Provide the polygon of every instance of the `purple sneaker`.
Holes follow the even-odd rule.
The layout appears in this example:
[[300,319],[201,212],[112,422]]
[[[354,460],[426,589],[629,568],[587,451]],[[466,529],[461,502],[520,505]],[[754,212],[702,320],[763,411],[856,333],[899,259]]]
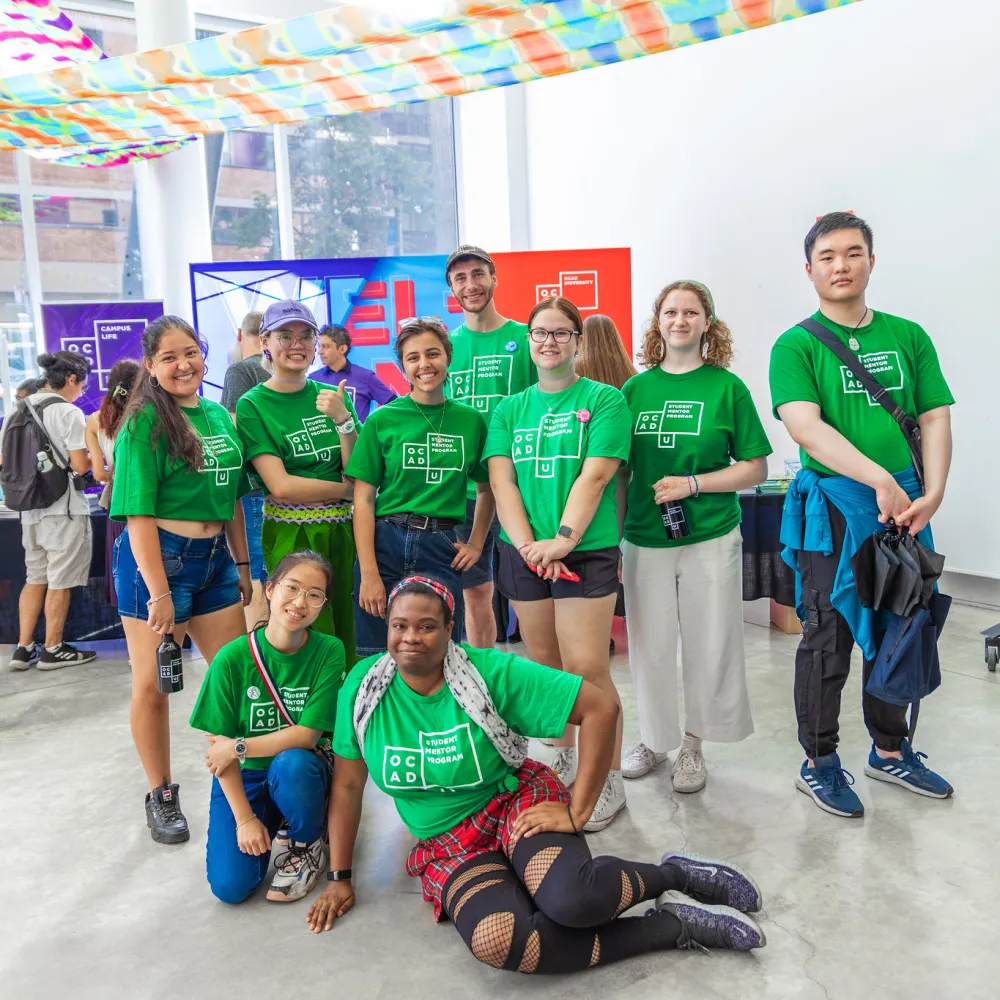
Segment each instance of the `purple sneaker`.
[[762,897],[759,887],[748,874],[735,866],[721,861],[707,859],[684,851],[665,855],[660,864],[670,865],[680,871],[685,877],[685,884],[677,890],[702,902],[732,907],[745,913],[755,913],[761,909]]
[[731,907],[703,903],[677,892],[671,891],[662,895],[658,900],[657,909],[671,913],[681,922],[682,929],[676,946],[681,949],[707,950],[713,948],[746,951],[762,947],[766,944],[766,938],[762,930],[752,918]]

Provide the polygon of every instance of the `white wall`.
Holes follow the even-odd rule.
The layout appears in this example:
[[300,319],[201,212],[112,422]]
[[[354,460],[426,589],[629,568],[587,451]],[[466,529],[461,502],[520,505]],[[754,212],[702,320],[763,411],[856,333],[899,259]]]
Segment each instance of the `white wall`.
[[526,86],[526,106],[531,249],[589,246],[631,246],[637,337],[660,286],[679,277],[696,277],[712,286],[720,313],[733,328],[738,353],[733,367],[753,391],[776,451],[775,469],[795,448],[768,410],[767,357],[775,336],[815,309],[815,297],[803,271],[802,238],[817,215],[851,208],[874,225],[877,263],[869,298],[874,307],[915,319],[933,335],[954,394],[955,463],[946,502],[936,520],[937,541],[951,569],[1000,576],[1000,529],[991,507],[1000,501],[1000,455],[996,411],[1000,403],[1000,335],[995,318],[1000,229],[997,189],[1000,131],[998,123],[1000,2],[980,0],[944,5],[938,0],[867,0],[863,3],[706,44]]

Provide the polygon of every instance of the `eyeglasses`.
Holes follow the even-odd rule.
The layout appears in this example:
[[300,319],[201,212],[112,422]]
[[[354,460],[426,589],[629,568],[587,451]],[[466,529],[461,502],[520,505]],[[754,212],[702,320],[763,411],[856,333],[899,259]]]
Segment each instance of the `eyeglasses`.
[[315,334],[311,331],[302,337],[297,337],[287,332],[279,332],[275,335],[275,339],[284,349],[295,345],[312,346],[315,342]]
[[295,601],[300,593],[304,593],[306,603],[313,608],[321,608],[328,601],[325,593],[317,589],[306,590],[291,581],[280,581],[279,586],[280,593],[285,600]]
[[435,325],[447,331],[447,327],[441,317],[435,316],[423,316],[421,317],[411,317],[400,321],[399,326],[400,330],[417,323],[427,323]]
[[544,344],[550,335],[555,343],[563,345],[569,343],[572,337],[579,334],[578,330],[563,329],[552,331],[542,328],[534,328],[529,331],[529,336],[532,341],[537,344]]

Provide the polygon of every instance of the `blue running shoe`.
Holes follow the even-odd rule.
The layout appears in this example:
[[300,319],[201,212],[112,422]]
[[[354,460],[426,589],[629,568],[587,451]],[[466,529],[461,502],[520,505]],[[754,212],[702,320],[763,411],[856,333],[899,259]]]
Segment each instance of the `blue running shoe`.
[[678,890],[702,902],[725,905],[746,913],[754,913],[760,910],[762,903],[760,888],[748,874],[735,866],[722,861],[706,859],[687,852],[666,854],[661,861],[661,865],[670,865],[684,874],[685,884]]
[[883,758],[878,755],[873,744],[864,772],[868,776],[877,780],[898,784],[920,795],[942,799],[950,797],[953,793],[953,788],[947,780],[924,765],[923,761],[928,755],[913,750],[908,740],[904,739],[901,744],[902,758]]
[[818,807],[829,813],[844,817],[860,817],[864,815],[864,806],[850,786],[854,783],[853,775],[843,769],[838,754],[834,753],[814,758],[814,768],[808,768],[808,761],[804,761],[799,775],[796,780],[796,787],[801,791],[811,796]]
[[763,947],[766,943],[764,932],[751,917],[731,907],[704,903],[673,890],[660,895],[656,910],[673,914],[680,921],[682,929],[677,942],[678,949],[694,949],[706,951],[711,948],[745,951]]

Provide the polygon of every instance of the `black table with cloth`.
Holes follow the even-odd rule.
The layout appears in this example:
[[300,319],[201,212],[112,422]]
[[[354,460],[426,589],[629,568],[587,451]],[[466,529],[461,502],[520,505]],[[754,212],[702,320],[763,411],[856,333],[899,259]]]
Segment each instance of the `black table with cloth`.
[[[743,598],[746,602],[768,597],[785,606],[794,606],[794,574],[781,558],[780,529],[784,495],[748,493],[741,495],[743,546]],[[120,620],[108,601],[108,582],[106,577],[105,544],[108,521],[104,511],[98,508],[91,512],[92,548],[91,576],[87,587],[74,589],[64,633],[65,641],[74,642],[123,639],[124,635]],[[19,518],[14,512],[1,511],[0,516],[0,634],[0,643],[15,644],[18,640],[18,598],[26,576]],[[509,634],[512,617],[506,602],[497,591],[495,602],[499,634]],[[36,640],[44,637],[44,619],[43,615],[36,631]]]

